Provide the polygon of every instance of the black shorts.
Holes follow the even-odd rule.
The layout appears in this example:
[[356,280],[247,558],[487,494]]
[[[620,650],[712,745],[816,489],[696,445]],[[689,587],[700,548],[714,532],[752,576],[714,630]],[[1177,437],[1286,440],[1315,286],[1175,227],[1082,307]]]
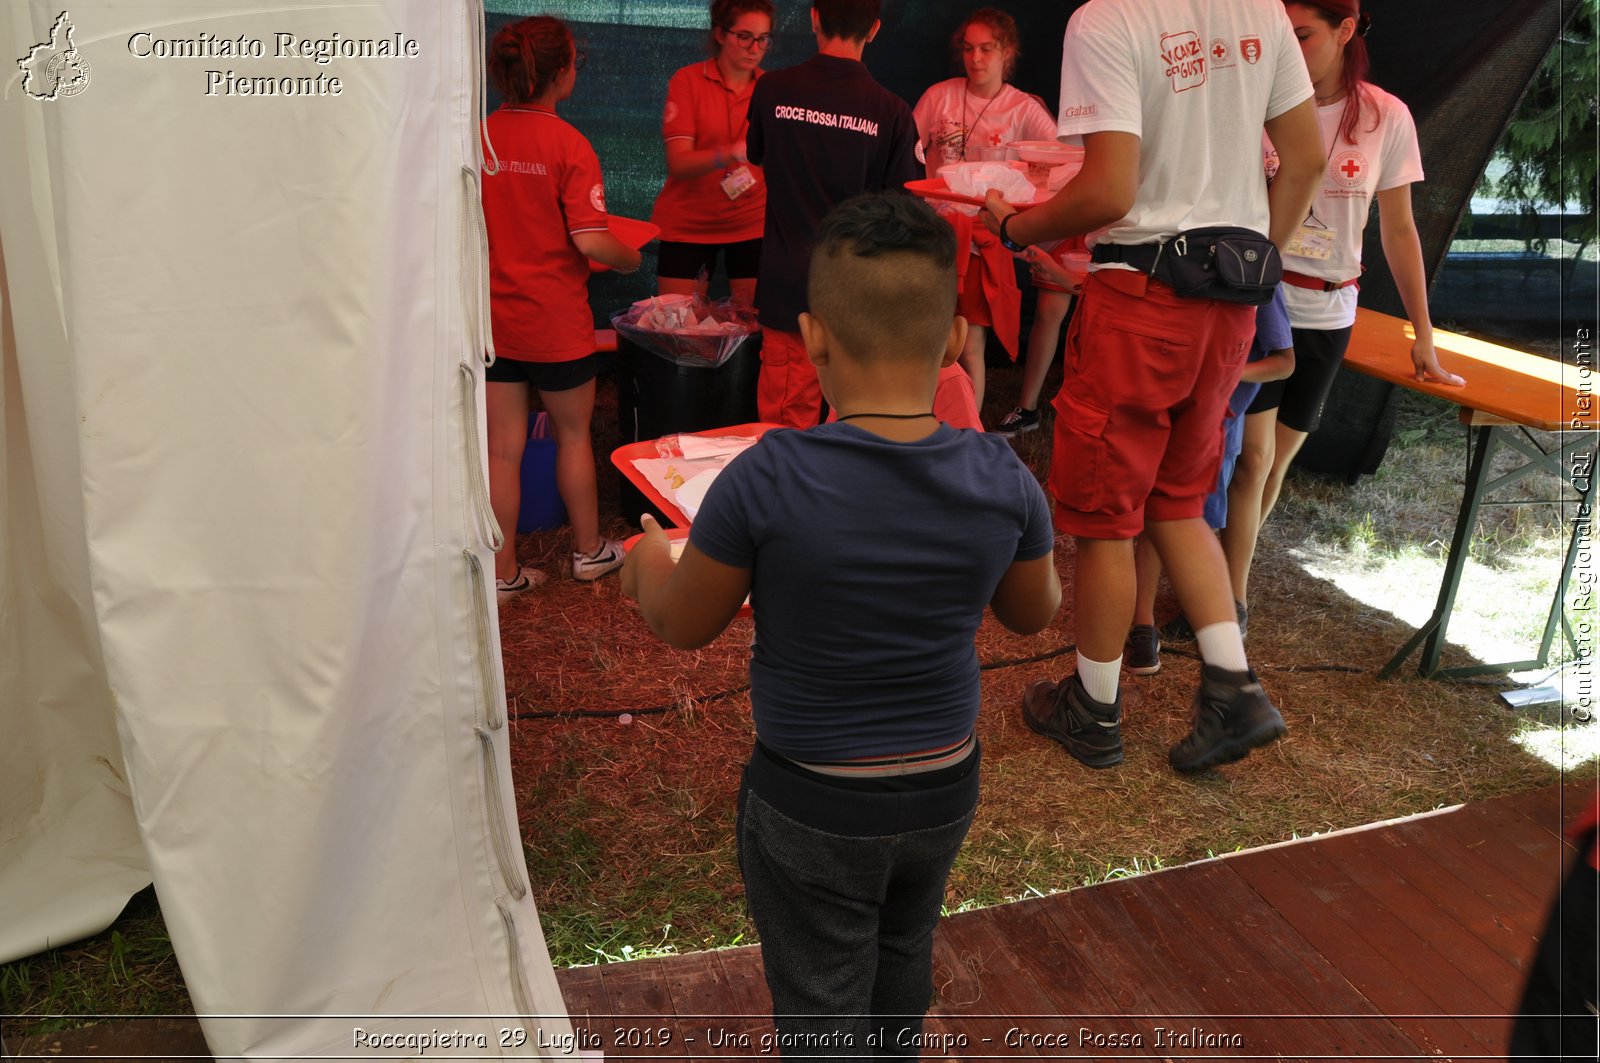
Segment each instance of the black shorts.
[[1291,429],[1309,434],[1319,426],[1325,404],[1350,340],[1352,328],[1348,326],[1340,329],[1328,330],[1291,329],[1296,363],[1292,375],[1286,379],[1262,384],[1256,397],[1247,410],[1248,415],[1277,409],[1277,422]]
[[658,277],[695,280],[703,268],[708,278],[715,274],[719,250],[724,253],[727,276],[731,279],[753,279],[757,276],[762,239],[755,239],[724,244],[712,243],[689,243],[663,240],[659,242],[657,272]]
[[575,389],[595,379],[601,367],[602,354],[597,352],[575,360],[548,363],[523,361],[501,357],[485,370],[485,380],[492,383],[526,383],[538,391],[557,392]]

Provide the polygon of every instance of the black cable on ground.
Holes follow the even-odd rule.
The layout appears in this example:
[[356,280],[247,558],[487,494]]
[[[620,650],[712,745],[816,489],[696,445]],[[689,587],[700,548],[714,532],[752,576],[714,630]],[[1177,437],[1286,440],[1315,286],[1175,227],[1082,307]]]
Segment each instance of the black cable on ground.
[[[544,710],[508,713],[508,719],[515,720],[582,718],[615,718],[625,715],[637,716],[662,714],[681,707],[679,703],[645,707],[610,710],[588,709],[564,710]],[[691,700],[710,703],[749,691],[749,683],[710,694],[695,697]]]
[[[634,716],[660,715],[681,707],[681,703],[621,709],[536,710],[508,713],[508,719],[516,720],[603,718],[614,719],[625,715]],[[1371,670],[1352,665],[1332,664],[1289,665],[1256,664],[1258,671],[1298,674],[1329,672],[1364,674]],[[1024,657],[1001,659],[980,664],[980,671],[989,671],[1047,661],[1076,651],[1076,644],[1072,643],[1044,652]],[[690,699],[707,704],[747,692],[750,687],[747,683],[706,695],[696,696]],[[1504,684],[1506,679],[1455,679],[1449,681],[1462,685],[1489,687]],[[1200,661],[1198,653],[1192,650],[1161,646],[1161,654]]]

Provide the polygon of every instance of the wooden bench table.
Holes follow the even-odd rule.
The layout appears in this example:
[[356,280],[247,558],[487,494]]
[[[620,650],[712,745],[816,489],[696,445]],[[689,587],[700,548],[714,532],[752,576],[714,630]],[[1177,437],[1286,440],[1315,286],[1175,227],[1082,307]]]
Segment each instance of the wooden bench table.
[[[1589,541],[1594,495],[1593,465],[1596,451],[1600,375],[1582,368],[1453,333],[1435,332],[1435,345],[1442,367],[1467,379],[1463,388],[1415,380],[1409,351],[1414,336],[1408,321],[1360,308],[1345,360],[1352,368],[1391,383],[1457,404],[1468,433],[1469,468],[1434,614],[1382,669],[1379,676],[1390,677],[1420,644],[1424,648],[1418,669],[1427,678],[1529,670],[1546,666],[1557,628],[1577,655],[1584,653],[1563,607],[1566,593],[1581,547]],[[1576,516],[1537,655],[1532,660],[1440,669],[1439,660],[1480,509],[1489,495],[1542,470],[1555,474],[1576,496]],[[1524,459],[1515,468],[1491,477],[1493,456],[1502,451],[1513,451]],[[1529,428],[1560,433],[1557,444],[1548,450],[1528,432]]]

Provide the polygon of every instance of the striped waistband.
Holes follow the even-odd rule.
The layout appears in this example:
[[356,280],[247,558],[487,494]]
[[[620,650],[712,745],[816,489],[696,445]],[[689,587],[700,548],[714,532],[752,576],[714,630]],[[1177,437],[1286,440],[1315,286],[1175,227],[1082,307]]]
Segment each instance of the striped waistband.
[[960,763],[972,755],[976,747],[975,733],[969,733],[965,738],[955,743],[918,752],[826,762],[811,762],[788,760],[791,764],[817,774],[843,778],[878,778],[920,774],[941,770]]

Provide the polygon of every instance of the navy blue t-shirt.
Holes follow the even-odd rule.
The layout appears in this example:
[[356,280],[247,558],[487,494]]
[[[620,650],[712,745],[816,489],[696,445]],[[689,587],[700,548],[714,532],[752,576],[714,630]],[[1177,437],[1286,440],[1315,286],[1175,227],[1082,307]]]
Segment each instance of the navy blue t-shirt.
[[767,186],[766,211],[756,299],[760,322],[767,327],[790,332],[798,331],[797,316],[807,309],[807,274],[812,241],[823,217],[842,201],[861,193],[900,189],[906,181],[923,178],[923,166],[916,159],[918,136],[911,109],[905,101],[877,83],[862,62],[818,53],[799,65],[767,73],[757,81],[750,100],[747,145],[750,161],[762,166]]
[[714,482],[690,529],[690,542],[715,561],[751,570],[756,635],[750,668],[755,726],[762,743],[790,759],[815,762],[914,752],[959,741],[973,730],[980,698],[975,632],[1002,576],[1014,561],[1038,559],[1051,551],[1054,539],[1049,506],[1040,485],[1002,437],[944,426],[922,441],[898,444],[843,422],[803,431],[774,430],[730,463]]

